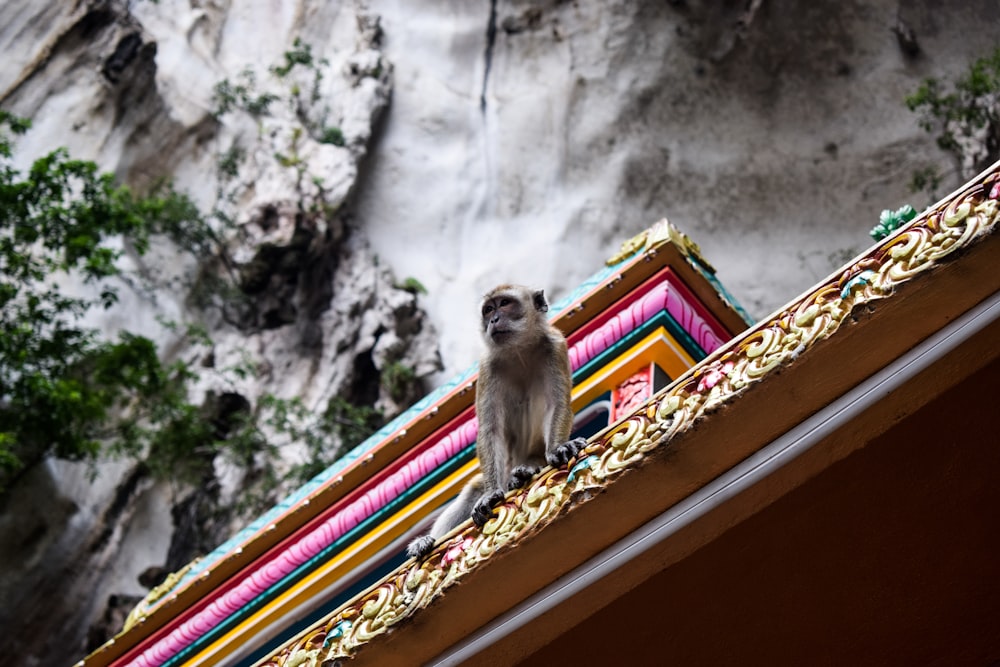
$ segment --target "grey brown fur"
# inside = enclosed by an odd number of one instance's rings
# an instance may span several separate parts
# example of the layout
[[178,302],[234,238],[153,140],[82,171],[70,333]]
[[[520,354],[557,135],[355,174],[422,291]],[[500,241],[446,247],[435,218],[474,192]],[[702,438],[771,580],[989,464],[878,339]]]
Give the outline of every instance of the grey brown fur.
[[502,501],[507,491],[524,486],[546,464],[557,466],[565,465],[586,442],[582,439],[568,441],[573,419],[570,403],[571,375],[565,338],[545,317],[548,307],[543,292],[518,285],[500,285],[484,296],[481,307],[481,331],[486,347],[480,362],[476,393],[476,412],[478,419],[477,455],[480,462],[480,471],[435,521],[429,534],[415,539],[408,547],[409,556],[419,558],[425,556],[439,539],[470,516],[479,528],[491,517],[494,507]]

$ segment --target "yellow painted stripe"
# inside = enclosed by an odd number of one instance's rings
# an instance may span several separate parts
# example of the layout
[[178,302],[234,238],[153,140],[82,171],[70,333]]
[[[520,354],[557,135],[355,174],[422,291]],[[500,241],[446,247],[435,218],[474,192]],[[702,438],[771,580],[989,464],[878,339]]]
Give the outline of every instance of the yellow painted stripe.
[[694,365],[694,361],[664,328],[659,327],[573,389],[573,411],[581,409],[605,392],[609,391],[650,363],[655,363],[672,379],[677,378]]
[[[187,664],[207,667],[225,662],[236,648],[246,645],[262,633],[266,634],[270,625],[277,633],[302,614],[300,608],[323,593],[325,598],[341,578],[358,568],[404,534],[457,493],[478,470],[478,461],[473,459],[433,487],[326,563],[308,574],[266,605],[189,659]],[[574,411],[584,407],[603,393],[610,390],[650,363],[656,363],[672,378],[678,377],[694,364],[693,360],[664,328],[658,328],[572,390],[572,400]]]
[[372,531],[302,579],[188,660],[187,665],[211,666],[225,662],[235,648],[245,645],[275,622],[279,622],[277,632],[301,615],[300,608],[321,593],[327,593],[344,576],[352,572],[424,519],[435,509],[457,494],[470,478],[478,472],[478,461],[473,459],[386,520]]

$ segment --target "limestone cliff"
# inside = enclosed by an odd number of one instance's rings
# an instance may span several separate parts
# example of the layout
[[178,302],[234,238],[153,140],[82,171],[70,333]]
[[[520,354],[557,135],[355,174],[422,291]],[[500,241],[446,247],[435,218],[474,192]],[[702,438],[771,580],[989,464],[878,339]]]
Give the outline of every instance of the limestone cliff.
[[[914,169],[941,164],[957,184],[957,170],[901,102],[925,76],[951,76],[995,47],[1000,22],[993,1],[902,0],[865,2],[493,0],[481,3],[433,1],[85,0],[54,2],[11,0],[0,6],[0,106],[35,122],[18,147],[21,161],[62,145],[140,189],[167,177],[208,211],[232,222],[229,250],[252,308],[203,308],[212,329],[213,363],[221,366],[249,354],[263,371],[230,389],[252,400],[268,392],[302,399],[317,410],[334,396],[348,395],[392,411],[402,406],[377,380],[386,365],[402,361],[430,382],[471,364],[478,348],[473,312],[478,293],[510,279],[543,287],[556,299],[594,271],[622,240],[665,215],[698,242],[726,285],[752,314],[762,318],[868,245],[867,233],[881,209],[919,201],[906,188]],[[189,523],[212,523],[190,500],[118,463],[108,464],[92,484],[78,466],[55,461],[32,470],[0,515],[0,624],[4,653],[26,664],[68,664],[85,651],[88,628],[104,614],[111,595],[119,608],[150,585],[150,569],[170,569],[205,546],[182,537]],[[159,286],[154,297],[136,290],[111,328],[124,326],[154,337],[173,355],[192,354],[155,323],[158,316],[182,320],[191,313],[191,266],[164,247],[138,265]],[[199,539],[220,539],[231,524],[205,525]],[[424,297],[396,286],[409,276],[428,288]],[[222,478],[216,500],[237,492]]]

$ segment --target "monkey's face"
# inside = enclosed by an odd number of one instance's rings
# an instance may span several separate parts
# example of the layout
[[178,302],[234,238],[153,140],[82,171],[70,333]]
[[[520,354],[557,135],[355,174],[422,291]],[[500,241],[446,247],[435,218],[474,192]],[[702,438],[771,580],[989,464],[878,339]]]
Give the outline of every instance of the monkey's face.
[[495,346],[509,344],[518,340],[526,330],[537,324],[535,320],[549,308],[541,290],[533,292],[526,287],[507,285],[503,285],[493,290],[484,297],[481,308],[481,327],[484,338],[488,345]]
[[522,329],[525,315],[525,310],[521,301],[517,296],[511,293],[500,293],[487,296],[483,302],[481,310],[483,335],[488,344],[501,345],[514,339]]

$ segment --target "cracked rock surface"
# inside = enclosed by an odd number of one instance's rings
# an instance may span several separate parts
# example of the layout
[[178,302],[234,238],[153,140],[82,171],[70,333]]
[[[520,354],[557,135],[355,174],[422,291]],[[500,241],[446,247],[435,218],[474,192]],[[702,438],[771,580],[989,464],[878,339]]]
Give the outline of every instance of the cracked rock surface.
[[[375,254],[352,211],[359,170],[369,152],[374,131],[391,98],[393,67],[382,51],[380,19],[360,4],[163,2],[12,3],[0,9],[5,25],[0,34],[5,50],[19,55],[0,69],[0,99],[5,109],[34,120],[32,130],[18,143],[17,158],[23,164],[61,145],[140,190],[167,176],[216,220],[222,250],[201,264],[161,241],[146,256],[125,261],[136,285],[99,324],[111,331],[123,327],[155,339],[170,359],[182,359],[200,370],[193,400],[222,424],[268,396],[300,400],[307,410],[321,415],[336,403],[371,408],[388,420],[420,397],[441,367],[436,335],[416,291],[405,288]],[[145,468],[127,460],[102,463],[93,482],[84,467],[54,460],[31,469],[0,502],[0,600],[0,647],[26,665],[71,664],[117,632],[130,607],[166,575],[216,547],[248,519],[238,508],[260,470],[241,471],[210,453],[206,476],[197,486],[172,485],[153,480]],[[194,345],[158,321],[204,322],[210,344]],[[289,468],[309,456],[303,442],[275,439]]]

